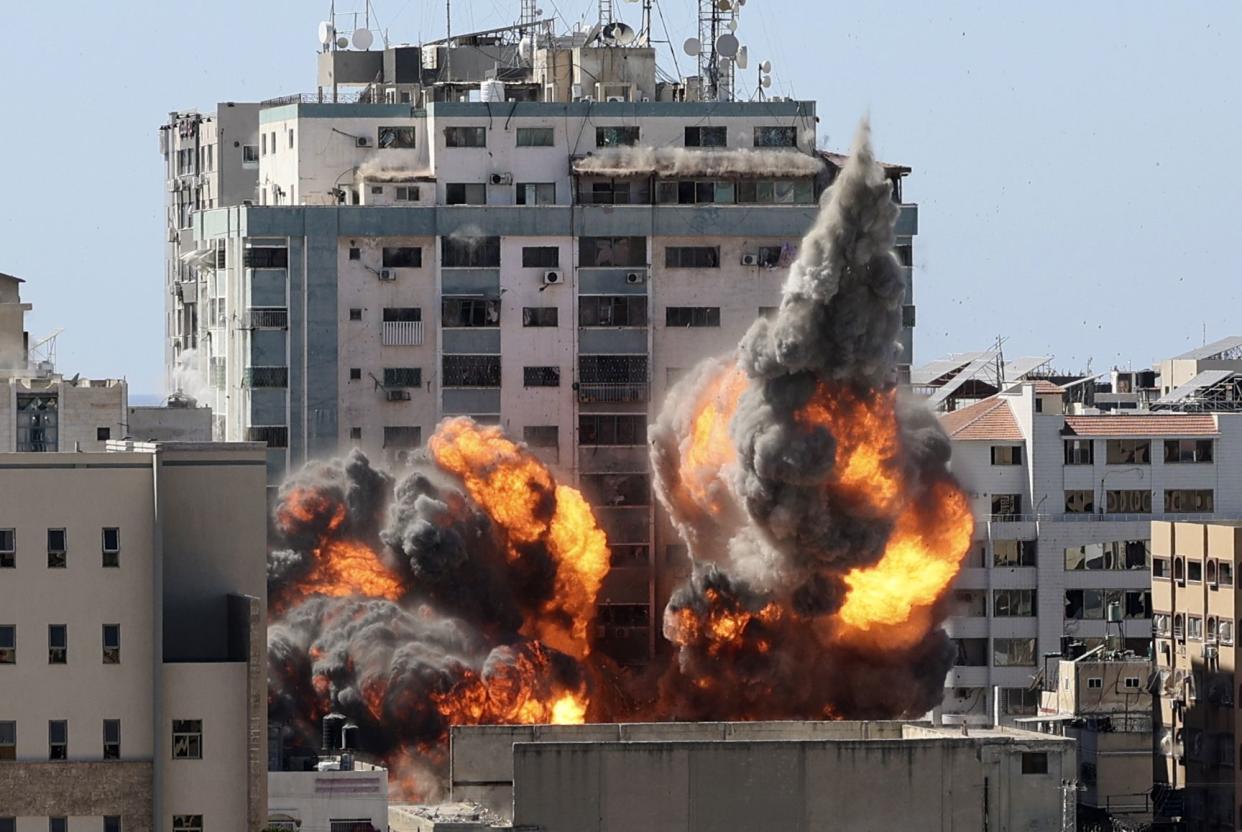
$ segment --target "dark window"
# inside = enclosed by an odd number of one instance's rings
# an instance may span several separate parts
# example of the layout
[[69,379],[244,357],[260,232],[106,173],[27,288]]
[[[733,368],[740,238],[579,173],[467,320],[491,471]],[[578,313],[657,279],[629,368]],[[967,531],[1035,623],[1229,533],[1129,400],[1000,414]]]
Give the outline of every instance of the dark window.
[[650,607],[646,604],[606,604],[599,605],[598,622],[606,628],[613,627],[635,627],[646,628],[650,623]]
[[988,662],[988,644],[986,638],[960,638],[952,639],[957,653],[954,663],[957,666],[986,666]]
[[97,427],[97,441],[106,441],[110,439],[110,427]]
[[16,554],[16,536],[15,529],[11,528],[0,529],[0,568],[15,568]]
[[610,566],[614,567],[635,566],[647,566],[650,562],[650,547],[645,544],[611,544],[609,548],[610,552]]
[[894,246],[894,253],[900,265],[904,267],[913,267],[913,261],[912,246],[908,244]]
[[778,267],[781,262],[783,251],[783,246],[760,246],[757,250],[757,265],[761,267],[772,268]]
[[720,327],[720,307],[666,307],[666,327]]
[[1106,443],[1106,463],[1112,465],[1123,464],[1138,464],[1143,465],[1150,464],[1150,439],[1109,439]]
[[993,640],[993,665],[997,667],[1012,666],[1036,666],[1036,638],[998,638]]
[[517,183],[516,188],[516,205],[550,205],[556,203],[556,192],[555,183]]
[[1037,548],[1037,540],[994,540],[992,544],[993,550],[993,565],[1000,568],[1009,567],[1032,567],[1036,566]]
[[48,625],[48,664],[67,664],[67,625],[61,624]]
[[119,528],[105,526],[102,530],[102,566],[107,567],[119,567],[120,541]]
[[48,832],[68,832],[68,828],[67,817],[61,816],[51,816],[48,820]]
[[49,720],[48,725],[49,749],[49,760],[67,760],[67,720]]
[[607,126],[596,128],[596,145],[600,147],[633,146],[639,142],[640,136],[640,129],[636,126]]
[[523,327],[558,327],[558,307],[523,307]]
[[647,325],[647,297],[639,295],[629,296],[579,296],[579,327],[641,327]]
[[763,126],[754,128],[754,147],[797,147],[797,128],[790,126]]
[[1020,494],[992,494],[991,499],[991,513],[994,517],[1009,518],[1020,516],[1022,501]]
[[486,186],[482,183],[445,183],[445,201],[447,205],[486,205]]
[[16,755],[16,721],[0,721],[0,761],[11,761],[15,759]]
[[582,414],[579,418],[578,444],[585,446],[632,446],[645,445],[647,440],[647,431],[646,416],[642,414]]
[[417,307],[385,307],[382,312],[382,320],[385,322],[421,322],[421,308]]
[[350,428],[349,436],[351,440],[362,440],[362,428],[354,426]]
[[647,355],[583,355],[579,357],[580,365],[579,369],[581,382],[588,384],[643,384],[649,381]]
[[449,237],[441,238],[442,248],[442,266],[447,267],[480,268],[494,268],[500,266],[500,237]]
[[0,625],[0,664],[16,664],[16,629],[15,625]]
[[912,327],[916,326],[916,307],[912,305],[903,305],[902,310],[902,327]]
[[399,367],[395,368],[383,368],[383,388],[415,388],[421,386],[421,368],[413,367]]
[[383,247],[382,252],[382,266],[386,268],[422,268],[422,252],[421,247]]
[[361,368],[349,368],[349,380],[361,380],[362,376]]
[[383,444],[385,448],[411,449],[421,446],[421,426],[385,426],[383,430]]
[[244,249],[243,263],[246,268],[288,268],[288,249],[283,247],[251,247]]
[[[104,827],[103,832],[122,832],[121,817],[119,816],[104,816]],[[290,131],[290,135],[292,138],[292,131]]]
[[1036,591],[1028,589],[1001,589],[993,591],[993,617],[1030,617],[1035,615],[1036,599]]
[[649,474],[584,474],[579,477],[581,490],[592,505],[615,507],[651,505],[651,490]]
[[102,656],[104,664],[120,664],[121,637],[119,624],[104,624],[102,635]]
[[47,529],[48,568],[67,568],[67,537],[65,529]]
[[727,129],[723,126],[698,126],[696,127],[686,127],[684,133],[684,143],[686,147],[725,147],[727,143]]
[[363,310],[360,308],[349,308],[349,320],[354,321],[361,321],[363,318]]
[[559,248],[555,246],[522,247],[522,266],[530,268],[555,268],[559,266]]
[[350,247],[348,252],[348,256],[349,260],[354,261],[359,261],[361,258],[361,252],[359,247]]
[[991,465],[1022,465],[1022,450],[1021,446],[991,446]]
[[[638,198],[632,199],[631,183],[627,181],[611,180],[589,182],[589,192],[586,188],[588,183],[584,183],[580,191],[580,201],[588,204],[607,205],[624,205],[638,202]],[[636,198],[640,193],[637,189],[632,189]]]
[[517,128],[516,147],[554,147],[554,128],[544,127],[521,128]]
[[1065,440],[1065,465],[1093,465],[1093,441],[1089,439],[1075,439],[1073,440]]
[[560,387],[560,368],[555,366],[526,366],[524,370],[524,387]]
[[1090,489],[1084,490],[1069,490],[1065,491],[1065,513],[1094,513],[1094,491]]
[[670,246],[665,249],[665,267],[670,268],[720,268],[720,248],[715,246],[699,247],[678,247]]
[[645,267],[647,263],[646,237],[582,237],[579,241],[579,265],[584,268],[597,267]]
[[394,190],[394,200],[401,202],[418,202],[420,199],[420,188],[417,186],[397,186]]
[[500,301],[495,299],[444,297],[442,301],[442,326],[446,328],[463,327],[498,327],[500,323]]
[[414,127],[394,126],[380,126],[378,130],[377,145],[380,149],[397,149],[416,148],[416,135]]
[[1023,774],[1048,774],[1048,755],[1044,752],[1022,752],[1021,762]]
[[1164,512],[1169,513],[1210,513],[1214,511],[1214,493],[1212,489],[1171,489],[1164,492]]
[[270,448],[283,448],[288,446],[288,428],[284,426],[250,426],[246,430],[247,441],[264,442]]
[[114,719],[105,719],[103,722],[103,759],[120,759],[120,754],[121,735],[120,732],[120,720]]
[[444,355],[443,360],[443,387],[473,387],[493,388],[501,386],[501,367],[499,355]]
[[203,832],[203,815],[173,815],[173,822],[172,826],[173,832]]
[[486,127],[478,127],[452,126],[444,128],[445,146],[451,148],[480,148],[486,146]]
[[1175,439],[1164,441],[1164,463],[1204,463],[1213,461],[1213,440]]
[[172,720],[172,758],[177,759],[202,759],[202,737],[203,733],[202,720]]

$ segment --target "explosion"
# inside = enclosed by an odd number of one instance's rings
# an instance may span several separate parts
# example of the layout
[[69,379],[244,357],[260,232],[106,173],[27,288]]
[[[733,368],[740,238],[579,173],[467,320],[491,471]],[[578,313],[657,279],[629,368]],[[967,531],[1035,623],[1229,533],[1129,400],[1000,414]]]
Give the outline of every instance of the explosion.
[[609,568],[608,544],[587,499],[501,430],[461,418],[444,420],[400,480],[374,468],[363,454],[309,465],[283,485],[273,517],[274,533],[284,544],[270,555],[269,701],[272,721],[313,754],[321,717],[338,712],[355,724],[362,749],[387,763],[405,799],[435,798],[449,725],[490,723],[580,723],[586,720],[683,719],[889,718],[922,715],[937,704],[954,654],[942,629],[947,596],[974,531],[967,499],[947,470],[950,446],[932,414],[897,391],[895,360],[905,286],[892,249],[897,212],[889,184],[873,158],[864,126],[851,158],[829,191],[792,267],[775,317],[755,321],[733,355],[704,361],[672,390],[649,434],[657,497],[696,562],[692,577],[673,593],[663,615],[663,643],[652,672],[637,676],[620,671],[594,644],[596,603]]

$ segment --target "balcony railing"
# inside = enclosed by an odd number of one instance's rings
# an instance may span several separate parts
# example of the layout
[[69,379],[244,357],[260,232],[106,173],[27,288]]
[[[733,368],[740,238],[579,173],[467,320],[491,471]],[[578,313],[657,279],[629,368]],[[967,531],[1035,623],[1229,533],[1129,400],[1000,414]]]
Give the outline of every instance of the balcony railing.
[[248,321],[250,329],[288,329],[288,310],[284,308],[250,308],[248,312]]
[[421,346],[423,342],[423,323],[419,321],[386,321],[382,323],[381,342],[383,346]]
[[980,519],[985,522],[998,523],[1041,522],[1128,522],[1162,520],[1185,522],[1204,522],[1217,519],[1218,515],[1211,513],[1186,513],[1164,512],[1136,513],[1083,513],[998,514],[983,515]]
[[579,382],[578,387],[578,399],[580,403],[646,403],[649,398],[649,386],[648,382],[628,383],[597,383]]
[[243,386],[255,388],[283,388],[288,386],[288,368],[283,366],[246,367],[243,376]]

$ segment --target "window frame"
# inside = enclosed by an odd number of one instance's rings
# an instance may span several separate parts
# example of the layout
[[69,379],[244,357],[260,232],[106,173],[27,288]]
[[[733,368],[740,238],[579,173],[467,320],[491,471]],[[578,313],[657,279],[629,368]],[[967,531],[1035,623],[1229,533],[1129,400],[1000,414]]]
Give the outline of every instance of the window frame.
[[[203,759],[203,719],[180,720],[172,718],[170,727],[171,741],[170,749],[171,759],[175,760],[198,759]],[[178,739],[183,740],[184,744],[183,750],[178,748]]]
[[478,149],[487,147],[487,126],[463,125],[448,125],[443,128],[444,147],[448,149]]
[[[551,127],[517,127],[515,137],[515,148],[555,147],[555,129]],[[529,141],[536,136],[542,139],[546,137],[548,141]],[[528,141],[523,141],[524,136]]]
[[[47,528],[47,540],[48,568],[67,569],[67,557],[68,541],[66,528]],[[53,545],[53,533],[59,533],[61,537],[59,547]]]
[[[121,756],[121,721],[117,719],[102,719],[102,756],[104,760],[119,760]],[[110,728],[114,729],[115,739],[109,740]]]
[[0,528],[0,569],[11,569],[16,567],[17,539],[17,531],[15,527],[10,527],[6,528]]
[[[120,568],[120,554],[121,548],[119,527],[102,527],[101,532],[101,559],[103,568]],[[108,539],[110,531],[114,536],[116,542],[110,547]]]
[[[68,742],[69,738],[68,719],[48,720],[48,761],[66,761],[68,757]],[[56,739],[59,733],[60,739]]]
[[[67,624],[48,624],[48,665],[67,665],[68,653],[68,639]],[[59,645],[55,642],[61,641]]]
[[[103,623],[102,628],[101,642],[102,648],[102,658],[103,664],[121,664],[121,625],[117,623]],[[115,636],[113,644],[109,644],[109,638],[110,634]]]
[[[417,145],[416,141],[417,131],[415,126],[395,125],[379,125],[377,129],[376,148],[380,150],[407,149],[416,149]],[[385,143],[386,132],[393,138],[390,142]],[[408,137],[408,143],[404,137]],[[292,147],[292,138],[290,146]]]

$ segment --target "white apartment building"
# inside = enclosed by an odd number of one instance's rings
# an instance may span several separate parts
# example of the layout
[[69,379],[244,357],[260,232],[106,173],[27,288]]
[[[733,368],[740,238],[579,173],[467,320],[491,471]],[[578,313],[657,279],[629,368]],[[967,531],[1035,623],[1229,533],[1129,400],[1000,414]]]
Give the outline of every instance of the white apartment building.
[[1143,656],[1148,653],[1151,636],[1151,520],[1195,520],[1234,517],[1242,515],[1242,414],[1157,412],[1076,415],[1064,413],[1064,390],[1046,381],[1025,381],[983,401],[940,416],[953,442],[953,469],[971,497],[976,520],[975,543],[956,585],[954,615],[946,627],[958,646],[958,662],[949,675],[943,713],[946,720],[987,721],[996,705],[1003,720],[1033,714],[1039,702],[1030,684],[1044,655],[1061,653],[1064,638],[1095,646],[1110,637]]
[[260,830],[266,818],[266,708],[265,457],[259,444],[112,444],[118,452],[59,455],[32,453],[6,454],[0,469],[0,674],[0,829],[4,832],[98,832]]
[[[815,149],[815,103],[789,100],[696,100],[694,82],[657,82],[654,49],[640,44],[592,46],[583,32],[518,49],[516,29],[456,38],[455,45],[321,53],[319,94],[281,98],[257,106],[257,188],[245,198],[188,213],[169,209],[171,299],[170,353],[201,372],[218,439],[266,441],[270,482],[308,459],[357,445],[376,458],[397,459],[423,442],[443,417],[462,414],[502,425],[588,492],[609,535],[615,566],[604,588],[601,623],[623,660],[642,661],[656,645],[652,616],[688,564],[673,529],[653,510],[646,431],[669,386],[704,356],[729,353],[755,318],[776,306],[787,270],[842,159]],[[897,233],[899,256],[909,268],[918,206],[903,205]],[[182,173],[170,144],[166,162],[171,187],[194,183],[197,172]],[[913,292],[907,288],[904,365],[909,365],[914,320]],[[347,102],[328,92],[352,78],[366,88]],[[908,168],[887,166],[897,202]]]

